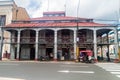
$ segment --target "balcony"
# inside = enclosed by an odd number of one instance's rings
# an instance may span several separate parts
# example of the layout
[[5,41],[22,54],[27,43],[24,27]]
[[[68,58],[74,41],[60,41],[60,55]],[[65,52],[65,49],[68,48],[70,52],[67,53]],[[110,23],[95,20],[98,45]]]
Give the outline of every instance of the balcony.
[[89,44],[93,43],[93,38],[91,37],[79,36],[79,42],[77,43],[81,44],[81,43],[85,44]]
[[14,38],[4,37],[3,43],[9,44],[10,43],[17,43],[17,38],[16,37]]
[[72,44],[73,42],[73,38],[67,37],[61,37],[63,38],[58,38],[58,43],[61,44]]
[[42,37],[44,38],[39,38],[39,41],[37,41],[41,44],[53,44],[54,42],[54,37]]
[[35,37],[21,37],[20,40],[21,43],[35,43]]

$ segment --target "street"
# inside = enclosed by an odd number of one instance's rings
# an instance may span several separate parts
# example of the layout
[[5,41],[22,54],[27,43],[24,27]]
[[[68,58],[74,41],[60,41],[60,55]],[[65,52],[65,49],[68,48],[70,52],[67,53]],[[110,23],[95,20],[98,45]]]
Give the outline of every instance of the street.
[[[42,62],[28,61],[30,62],[25,61],[21,61],[19,62],[15,61],[11,61],[5,62],[1,61],[0,64],[0,80],[119,80],[120,78],[120,64],[118,63],[102,63],[90,64],[82,63],[66,62]],[[106,67],[108,66],[109,68]],[[117,69],[112,69],[115,68]],[[116,66],[113,66],[114,65]]]

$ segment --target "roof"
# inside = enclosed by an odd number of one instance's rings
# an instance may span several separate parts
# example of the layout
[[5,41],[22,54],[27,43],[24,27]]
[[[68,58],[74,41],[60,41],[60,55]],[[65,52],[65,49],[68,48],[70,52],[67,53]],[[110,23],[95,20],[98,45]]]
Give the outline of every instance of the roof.
[[[32,18],[29,20],[76,20],[77,18],[77,17],[73,17],[65,16],[54,16],[50,17],[46,16],[46,17]],[[79,18],[78,19],[83,20],[87,20],[87,18]]]
[[[64,22],[60,23],[62,22],[59,22],[55,23],[13,23],[6,26],[7,27],[15,27],[13,28],[18,27],[22,28],[27,27],[31,28],[36,27],[76,27],[77,26],[77,23],[75,22]],[[92,23],[88,22],[80,22],[79,24],[78,22],[78,26],[85,27],[91,27],[95,26],[96,27],[101,27],[99,26],[103,27],[101,26],[105,27],[103,26],[108,26],[110,25],[101,24],[90,22]]]
[[43,14],[65,14],[65,12],[63,11],[56,11],[58,12],[52,11],[54,12],[43,12]]
[[[15,21],[11,24],[10,24],[5,27],[21,27],[19,28],[30,27],[30,28],[33,27],[31,28],[36,27],[74,27],[79,26],[84,27],[82,26],[87,27],[95,27],[93,26],[98,27],[102,26],[100,27],[104,26],[102,27],[108,26],[110,25],[102,24],[95,23],[94,24],[93,19],[83,18],[72,17],[66,16],[44,16],[42,17],[37,18],[33,18],[26,20],[25,20],[21,21],[23,20],[19,21],[20,20]],[[62,12],[58,11],[60,12],[45,12],[42,14],[46,14],[44,13],[49,14],[53,14],[51,13],[55,14],[60,13],[65,13],[61,11]]]

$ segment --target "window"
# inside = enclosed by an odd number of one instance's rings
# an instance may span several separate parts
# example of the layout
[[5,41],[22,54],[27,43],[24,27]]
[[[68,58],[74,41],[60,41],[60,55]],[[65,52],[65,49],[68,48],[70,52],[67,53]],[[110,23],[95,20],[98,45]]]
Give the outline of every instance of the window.
[[0,26],[4,26],[6,22],[6,16],[4,15],[0,15]]

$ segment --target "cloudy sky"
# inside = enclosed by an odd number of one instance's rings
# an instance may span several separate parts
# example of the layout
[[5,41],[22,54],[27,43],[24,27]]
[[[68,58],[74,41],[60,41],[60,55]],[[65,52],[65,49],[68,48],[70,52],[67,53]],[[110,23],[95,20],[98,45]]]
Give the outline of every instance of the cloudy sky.
[[[120,0],[80,0],[79,7],[79,8],[78,7],[78,4],[79,0],[15,0],[16,4],[19,6],[26,8],[27,12],[29,13],[30,17],[41,17],[43,12],[48,11],[66,11],[67,16],[77,16],[77,14],[78,13],[78,15],[79,17],[90,18],[106,20],[118,20],[119,14],[119,6]],[[77,11],[77,7],[78,8],[79,10]]]

